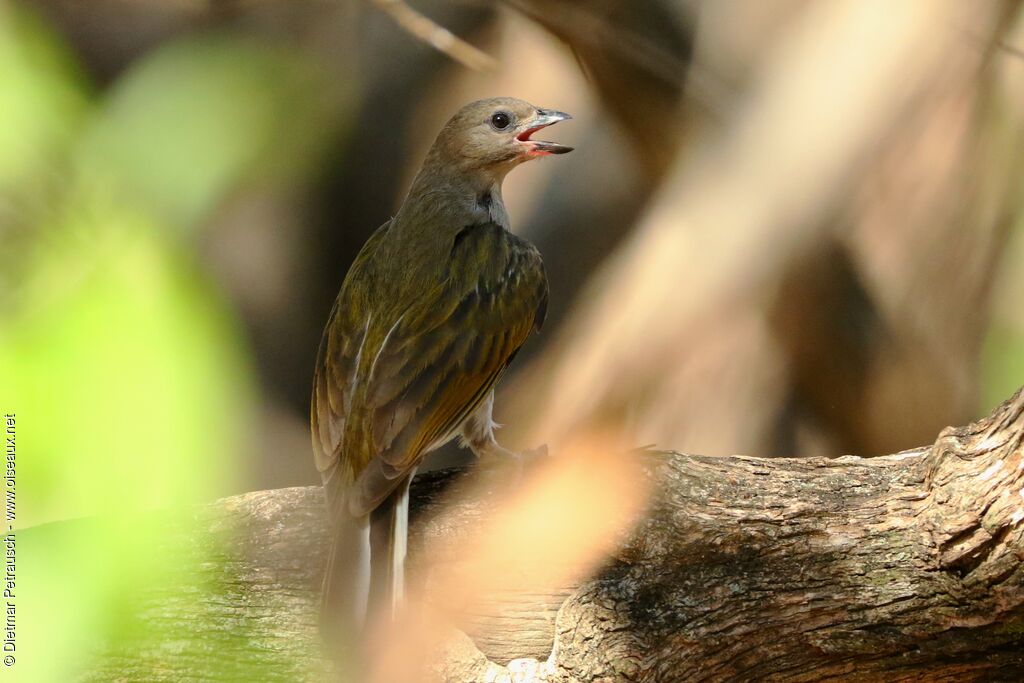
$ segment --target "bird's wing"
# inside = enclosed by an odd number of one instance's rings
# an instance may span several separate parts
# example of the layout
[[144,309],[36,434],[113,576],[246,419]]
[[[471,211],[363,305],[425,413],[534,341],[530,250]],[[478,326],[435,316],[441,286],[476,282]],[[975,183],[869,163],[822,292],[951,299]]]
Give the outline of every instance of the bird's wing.
[[350,513],[364,514],[375,507],[418,464],[423,454],[447,441],[487,395],[530,332],[541,324],[549,294],[541,257],[533,246],[491,223],[465,228],[453,240],[446,276],[432,288],[413,297],[409,306],[388,326],[372,358],[363,357],[365,377],[350,419],[346,427],[345,448],[359,448],[366,463],[347,495]]
[[349,287],[349,282],[368,280],[367,273],[373,269],[375,253],[390,225],[390,221],[383,225],[370,237],[351,266],[346,281],[333,306],[322,336],[315,365],[311,402],[311,431],[316,466],[321,473],[329,502],[333,509],[339,492],[353,480],[355,474],[342,457],[344,437],[358,379],[358,370],[367,344],[372,342],[372,307],[364,288]]

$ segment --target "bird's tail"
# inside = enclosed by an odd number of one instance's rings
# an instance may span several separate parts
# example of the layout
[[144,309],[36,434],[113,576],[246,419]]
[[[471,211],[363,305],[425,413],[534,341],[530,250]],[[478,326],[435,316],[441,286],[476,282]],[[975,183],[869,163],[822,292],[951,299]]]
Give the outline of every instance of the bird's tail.
[[371,567],[370,524],[369,515],[354,517],[348,514],[346,510],[341,510],[336,514],[332,512],[333,532],[323,582],[321,612],[321,627],[325,641],[338,656],[345,657],[354,654],[353,648],[366,621],[369,606],[370,576]]
[[325,639],[335,653],[341,654],[357,643],[370,615],[393,617],[404,598],[404,565],[406,550],[410,476],[368,515],[356,517],[349,514],[344,496],[332,494],[329,504],[334,527],[324,578],[321,612],[321,623]]
[[407,543],[410,476],[370,513],[369,532],[370,556],[370,576],[369,603],[375,612],[390,619],[396,615],[404,599],[404,571]]

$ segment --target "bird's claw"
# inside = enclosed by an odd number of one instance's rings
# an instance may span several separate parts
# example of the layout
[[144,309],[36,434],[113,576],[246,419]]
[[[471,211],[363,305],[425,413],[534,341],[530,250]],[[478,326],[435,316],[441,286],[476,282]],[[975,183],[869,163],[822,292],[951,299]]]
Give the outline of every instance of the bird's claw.
[[518,454],[518,456],[523,465],[531,465],[547,459],[549,455],[547,444],[543,444],[533,449],[526,450]]
[[[525,471],[546,459],[548,455],[547,445],[542,445],[536,448],[518,452],[502,449],[499,457],[480,458],[485,469],[491,471],[497,477],[513,484],[517,484],[522,481]],[[495,452],[490,455],[497,455]]]
[[546,444],[542,444],[541,446],[516,453],[512,453],[514,483],[518,484],[521,482],[527,469],[535,466],[548,458],[548,449]]

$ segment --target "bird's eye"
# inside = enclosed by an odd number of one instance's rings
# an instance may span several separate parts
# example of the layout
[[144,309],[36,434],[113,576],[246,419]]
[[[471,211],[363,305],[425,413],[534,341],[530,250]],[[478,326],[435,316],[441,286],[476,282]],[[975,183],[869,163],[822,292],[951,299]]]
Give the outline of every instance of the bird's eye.
[[491,123],[494,128],[499,130],[503,130],[507,128],[511,122],[511,118],[509,114],[505,112],[497,112],[491,116]]

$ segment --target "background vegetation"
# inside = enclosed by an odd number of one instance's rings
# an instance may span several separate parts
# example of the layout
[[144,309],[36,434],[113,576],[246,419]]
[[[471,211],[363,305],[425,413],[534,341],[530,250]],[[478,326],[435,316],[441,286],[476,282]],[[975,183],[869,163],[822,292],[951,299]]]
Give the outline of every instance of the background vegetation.
[[[69,681],[98,650],[148,637],[137,596],[218,549],[185,549],[163,542],[147,511],[249,490],[316,483],[307,436],[308,385],[320,330],[348,264],[370,232],[391,215],[439,125],[465,100],[506,93],[577,115],[553,133],[578,151],[516,171],[505,193],[516,230],[539,244],[549,268],[553,295],[548,328],[525,351],[497,409],[513,448],[552,444],[584,425],[612,426],[632,441],[712,454],[880,454],[929,442],[941,427],[980,417],[1024,382],[1024,192],[1024,15],[1017,3],[859,3],[531,0],[411,3],[494,59],[485,71],[472,70],[400,27],[380,3],[232,2],[201,3],[33,0],[0,6],[0,406],[18,419],[18,508],[20,592],[17,669],[0,673],[23,680]],[[198,604],[217,599],[224,587],[188,585]],[[218,647],[244,647],[245,633],[232,633]],[[98,522],[44,526],[81,516]]]

